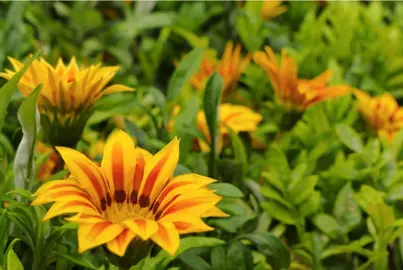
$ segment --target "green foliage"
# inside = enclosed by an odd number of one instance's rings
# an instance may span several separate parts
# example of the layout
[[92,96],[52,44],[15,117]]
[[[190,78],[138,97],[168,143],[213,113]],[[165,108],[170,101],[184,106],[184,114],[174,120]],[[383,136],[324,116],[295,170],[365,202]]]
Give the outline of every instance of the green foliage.
[[[44,2],[0,2],[0,72],[11,67],[6,58],[10,56],[21,61],[37,50],[43,51],[43,57],[55,65],[60,56],[66,61],[75,56],[79,64],[102,63],[109,66],[120,65],[113,82],[132,86],[136,91],[107,95],[96,101],[89,120],[85,114],[79,128],[85,131],[75,148],[89,157],[96,143],[105,140],[114,129],[124,129],[135,141],[136,145],[154,154],[175,137],[180,138],[180,158],[173,176],[195,173],[217,179],[208,187],[223,199],[216,206],[230,216],[223,218],[204,218],[205,223],[215,230],[181,236],[180,249],[172,256],[154,244],[146,258],[129,268],[133,270],[195,269],[212,270],[350,269],[403,270],[403,131],[397,132],[390,142],[369,128],[360,114],[353,94],[330,99],[300,111],[290,111],[277,103],[272,81],[264,70],[251,60],[230,91],[223,93],[236,69],[236,59],[219,66],[227,41],[241,44],[241,57],[247,57],[267,45],[277,53],[285,47],[298,66],[298,79],[314,78],[329,68],[334,73],[328,85],[349,85],[374,95],[390,92],[401,104],[403,96],[403,4],[396,2],[350,2],[294,1],[281,3],[287,8],[286,12],[270,20],[261,16],[262,1],[187,2],[183,1],[101,1],[79,2],[48,1]],[[37,86],[30,96],[24,98],[16,91],[21,78],[28,67],[41,53],[35,53],[12,79],[0,85],[0,270],[51,269],[60,270],[81,269],[118,270],[104,245],[80,254],[77,241],[77,225],[58,218],[42,221],[50,205],[31,206],[32,193],[44,183],[69,176],[68,169],[50,153],[40,153],[34,144],[48,135],[39,131],[38,102],[41,86]],[[227,123],[219,123],[222,102],[246,106],[263,117],[256,130],[242,132]],[[197,90],[188,82],[199,70],[205,78],[203,90]],[[219,62],[205,61],[206,49],[211,49]],[[37,179],[47,166],[52,167],[46,179]],[[54,137],[66,131],[57,126],[50,134]],[[202,152],[199,146],[200,141],[209,146],[210,151]],[[207,126],[201,127],[200,116],[204,112]],[[41,118],[42,130],[48,130],[46,118]],[[249,127],[247,120],[237,120],[239,125]],[[103,154],[100,150],[94,161],[100,162]]]

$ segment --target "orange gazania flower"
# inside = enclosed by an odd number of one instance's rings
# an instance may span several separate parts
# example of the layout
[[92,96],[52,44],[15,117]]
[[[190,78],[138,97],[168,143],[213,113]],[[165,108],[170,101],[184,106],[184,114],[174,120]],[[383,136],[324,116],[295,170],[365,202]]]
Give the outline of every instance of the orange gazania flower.
[[263,0],[263,1],[260,12],[261,12],[261,16],[262,18],[270,20],[278,16],[287,11],[287,8],[284,6],[282,4],[283,1],[279,0]]
[[[134,90],[124,85],[117,84],[106,87],[118,70],[119,66],[106,67],[102,67],[101,64],[86,66],[80,66],[76,63],[76,59],[73,57],[67,67],[60,58],[55,68],[51,66],[46,60],[42,59],[33,61],[18,83],[18,88],[22,95],[26,97],[40,84],[43,83],[43,88],[38,99],[38,108],[41,114],[42,120],[47,119],[47,121],[42,121],[42,125],[47,133],[49,141],[53,146],[58,145],[74,145],[79,139],[86,122],[91,113],[91,109],[94,102],[104,95],[111,93]],[[23,67],[23,63],[11,57],[9,59],[15,71],[7,70],[0,74],[0,76],[8,80]]]
[[[251,132],[256,130],[260,121],[262,120],[262,116],[249,108],[244,106],[238,105],[233,105],[228,103],[224,103],[219,105],[219,136],[218,147],[220,152],[229,133],[229,129],[228,128],[232,129],[235,133],[244,132]],[[204,111],[199,111],[197,115],[197,126],[199,130],[203,133],[207,141],[211,143],[211,139]],[[204,152],[210,152],[210,147],[202,140],[198,138],[198,142],[200,149]]]
[[329,69],[315,78],[310,80],[304,79],[299,79],[297,75],[297,66],[295,60],[287,55],[286,49],[282,49],[281,54],[281,67],[277,61],[274,53],[270,47],[266,46],[265,48],[265,52],[261,51],[255,52],[253,56],[254,61],[265,70],[270,79],[274,89],[277,102],[283,105],[288,109],[303,110],[310,106],[328,99],[337,97],[345,94],[350,91],[350,87],[345,85],[335,86],[327,86],[328,81],[331,79],[332,74]]
[[384,94],[380,96],[372,97],[368,94],[355,88],[354,93],[358,100],[358,106],[361,113],[363,117],[371,127],[380,137],[384,137],[390,141],[392,141],[395,135],[403,126],[403,108],[399,106],[397,102],[393,96],[389,93]]
[[37,174],[37,178],[41,181],[45,180],[54,174],[59,160],[59,156],[58,155],[53,148],[48,146],[41,141],[38,141],[35,146],[35,149],[38,154],[49,154],[47,160],[43,163],[39,169]]
[[250,56],[249,55],[242,59],[241,52],[241,45],[237,44],[234,49],[234,45],[232,41],[228,41],[226,45],[224,53],[221,60],[217,60],[212,50],[207,50],[202,60],[201,65],[198,72],[191,78],[191,83],[196,89],[203,90],[206,82],[209,76],[215,71],[219,73],[223,79],[224,83],[224,94],[227,93],[235,86],[241,75],[247,66],[250,60]]
[[56,216],[72,213],[77,213],[73,217],[67,218],[68,221],[78,223],[78,244],[80,253],[92,248],[105,244],[109,250],[119,256],[123,256],[130,242],[137,238],[144,240],[152,240],[171,255],[175,253],[179,246],[180,234],[209,231],[214,229],[205,224],[201,218],[211,216],[228,216],[214,205],[222,199],[206,186],[216,180],[194,174],[187,174],[174,177],[173,173],[179,158],[179,142],[176,138],[157,154],[153,155],[142,149],[136,148],[130,136],[121,130],[112,134],[105,146],[101,167],[97,166],[84,155],[72,149],[64,147],[57,147],[71,174],[70,179],[51,181],[45,184],[33,195],[37,197],[31,205],[39,205],[55,201],[43,219],[48,220]]

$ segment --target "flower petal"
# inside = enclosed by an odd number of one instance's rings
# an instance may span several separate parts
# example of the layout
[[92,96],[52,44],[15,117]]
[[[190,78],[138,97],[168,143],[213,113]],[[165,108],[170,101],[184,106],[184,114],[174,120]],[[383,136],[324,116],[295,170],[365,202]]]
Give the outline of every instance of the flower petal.
[[104,170],[106,177],[109,181],[114,200],[118,203],[124,203],[130,194],[129,186],[131,183],[136,159],[134,145],[132,138],[126,133],[122,131],[118,131],[113,133],[107,141],[105,147],[101,166]]
[[144,175],[138,196],[138,202],[141,207],[146,207],[151,205],[157,197],[166,184],[172,176],[178,162],[179,158],[179,141],[176,137],[171,142],[154,156],[146,165]]
[[144,241],[148,239],[158,231],[158,225],[154,220],[142,219],[138,219],[136,220],[126,220],[124,223],[127,227],[137,235],[141,237]]
[[173,256],[179,247],[180,244],[180,240],[179,235],[175,227],[172,223],[162,222],[158,222],[158,229],[157,233],[152,236],[151,239],[158,245],[163,249],[167,251],[171,256]]
[[84,155],[76,150],[64,147],[56,147],[57,151],[58,150],[65,162],[72,175],[74,175],[80,184],[81,188],[87,191],[90,195],[95,205],[101,210],[105,210],[107,205],[111,203],[111,197],[109,191],[109,186],[105,179],[103,173],[98,166],[91,161]]
[[58,201],[80,201],[87,202],[92,204],[91,198],[89,197],[88,193],[77,187],[71,186],[70,187],[66,187],[62,189],[58,189],[51,191],[48,192],[36,198],[31,204],[32,205],[40,205],[51,202]]
[[46,193],[56,189],[61,189],[74,186],[74,187],[78,187],[78,183],[77,181],[70,178],[71,179],[61,180],[55,180],[44,183],[32,196],[38,196]]
[[224,212],[216,206],[214,206],[202,214],[201,217],[226,217],[231,216]]
[[152,159],[152,155],[148,152],[147,151],[140,148],[136,148],[135,151],[136,160],[135,165],[135,169],[133,175],[132,180],[129,186],[130,196],[130,202],[133,204],[137,204],[139,191],[144,177],[144,173],[146,164]]
[[78,231],[78,243],[79,247],[78,249],[79,253],[82,253],[89,249],[106,243],[111,241],[120,235],[124,229],[121,225],[112,223],[107,221],[94,224],[80,224]]
[[107,243],[107,248],[113,253],[119,256],[123,256],[125,253],[128,246],[133,239],[134,239],[135,235],[131,230],[127,229],[126,229],[122,231],[120,235],[115,238]]
[[217,203],[221,200],[221,197],[216,195],[211,191],[207,189],[199,189],[201,190],[196,190],[190,193],[184,194],[177,197],[171,202],[166,205],[164,209],[158,210],[160,211],[157,215],[160,221],[167,221],[171,222],[179,220],[183,220],[183,215],[189,215],[190,212],[192,216],[200,216],[207,211],[213,207]]
[[44,221],[48,220],[56,216],[73,213],[82,213],[92,215],[99,215],[99,212],[97,208],[92,204],[88,202],[80,201],[61,201],[53,204],[46,214],[43,218],[43,222]]
[[209,226],[203,222],[200,218],[196,217],[192,218],[187,218],[186,220],[182,221],[173,222],[173,224],[178,232],[179,234],[183,234],[201,232],[211,231],[215,229],[214,228]]
[[115,84],[105,88],[102,92],[102,94],[105,95],[118,92],[123,92],[136,90],[134,88],[128,87],[124,85],[120,84]]

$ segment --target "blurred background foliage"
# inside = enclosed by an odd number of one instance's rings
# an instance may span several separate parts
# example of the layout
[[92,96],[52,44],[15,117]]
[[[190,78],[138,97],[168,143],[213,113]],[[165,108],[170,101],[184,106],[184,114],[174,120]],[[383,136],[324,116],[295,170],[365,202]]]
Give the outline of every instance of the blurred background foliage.
[[[187,83],[175,90],[173,78],[181,79],[201,55],[200,46],[214,48],[221,57],[227,41],[232,40],[243,45],[243,52],[254,52],[269,44],[276,52],[285,47],[296,60],[301,78],[312,78],[329,68],[333,71],[332,84],[347,84],[375,95],[390,92],[399,102],[403,102],[403,2],[351,2],[295,1],[283,3],[287,10],[273,19],[262,18],[262,1],[166,1],[4,2],[0,4],[0,70],[9,67],[7,56],[22,59],[38,50],[43,50],[43,56],[51,63],[76,56],[82,64],[101,61],[108,65],[119,65],[121,69],[113,81],[136,88],[136,92],[115,94],[101,98],[96,104],[96,110],[88,123],[83,139],[77,147],[81,150],[88,149],[91,143],[105,138],[115,128],[124,129],[135,138],[139,146],[154,152],[175,136],[181,136],[181,159],[176,173],[193,172],[209,176],[209,154],[190,151],[196,130],[195,119],[198,109],[203,109],[200,93],[195,92]],[[252,61],[242,76],[235,92],[227,98],[230,102],[243,104],[260,113],[264,118],[255,134],[263,138],[264,149],[257,150],[252,147],[251,138],[243,133],[231,136],[231,144],[217,157],[217,191],[226,198],[219,204],[222,210],[232,215],[228,219],[208,220],[217,230],[202,237],[181,240],[183,248],[175,259],[162,252],[156,252],[141,265],[132,269],[349,269],[403,269],[402,201],[403,197],[403,133],[399,133],[390,145],[369,133],[358,112],[353,95],[348,95],[313,106],[305,111],[289,130],[281,126],[282,114],[274,102],[274,94],[268,76]],[[15,246],[16,255],[8,250],[7,257],[17,256],[26,265],[33,261],[32,257],[44,256],[52,269],[108,269],[115,268],[102,266],[105,258],[102,248],[79,256],[76,251],[75,235],[67,227],[55,252],[46,257],[46,249],[37,254],[23,252],[28,244],[6,241],[6,246]],[[0,193],[4,201],[7,192],[13,189],[12,161],[23,133],[16,114],[23,97],[16,91],[12,98],[0,139],[2,158],[0,162]],[[52,237],[49,222],[42,225],[36,219],[43,214],[42,209],[29,212],[35,220],[28,229],[40,231],[37,241],[42,243]],[[168,131],[168,122],[175,104],[181,104],[185,109],[177,116],[176,133]],[[47,155],[37,157],[37,169],[46,161]],[[59,231],[53,227],[52,232],[57,240]],[[180,60],[192,51],[186,63]],[[5,256],[0,256],[0,265],[4,266]]]

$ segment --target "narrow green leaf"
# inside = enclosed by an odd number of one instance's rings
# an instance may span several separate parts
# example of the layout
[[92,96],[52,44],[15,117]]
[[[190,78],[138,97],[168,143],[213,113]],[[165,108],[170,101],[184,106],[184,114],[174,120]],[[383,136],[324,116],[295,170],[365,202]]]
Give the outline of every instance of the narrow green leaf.
[[80,266],[90,269],[98,269],[95,264],[94,264],[90,258],[89,254],[87,253],[82,254],[78,254],[78,252],[63,252],[55,251],[57,255],[70,261]]
[[10,249],[7,255],[7,270],[24,270],[24,267],[18,257],[13,250],[14,249]]
[[211,140],[210,165],[210,176],[214,177],[216,173],[216,160],[218,153],[219,127],[218,128],[219,114],[219,106],[221,98],[221,94],[223,85],[223,81],[220,75],[215,71],[210,77],[207,82],[203,100],[204,111],[208,127]]
[[42,84],[37,86],[30,96],[23,102],[18,110],[17,115],[18,119],[22,126],[23,136],[17,150],[14,162],[14,183],[16,188],[26,188],[30,189],[35,176],[34,169],[34,150],[36,138],[40,127],[40,115],[37,106],[37,102],[39,94],[42,88]]
[[268,153],[267,154],[268,157],[269,171],[276,171],[278,175],[280,178],[288,181],[291,172],[286,155],[283,151],[277,144],[273,144],[269,149]]
[[211,264],[213,270],[226,270],[227,268],[226,264],[227,262],[226,257],[225,250],[223,246],[218,246],[213,248],[210,254],[210,258]]
[[247,246],[243,245],[240,241],[236,241],[231,244],[228,249],[227,256],[227,269],[231,269],[244,270],[253,269],[253,259],[251,253],[251,251]]
[[314,191],[314,193],[306,200],[301,204],[299,206],[299,213],[301,217],[306,217],[314,214],[319,211],[322,204],[321,199],[321,193],[318,191]]
[[220,239],[211,237],[190,236],[185,238],[181,239],[180,247],[174,256],[170,256],[167,252],[163,250],[158,253],[152,260],[155,263],[159,262],[163,262],[161,268],[161,269],[165,269],[168,264],[175,259],[185,252],[193,248],[212,247],[213,247],[225,244],[225,241],[224,241]]
[[360,152],[360,154],[363,150],[363,144],[361,139],[357,132],[353,129],[345,124],[340,124],[336,126],[336,130],[337,134],[342,142],[344,144],[350,149],[356,152]]
[[270,215],[282,222],[286,224],[291,224],[291,225],[296,223],[296,221],[289,209],[287,208],[283,205],[277,202],[273,201],[268,201],[270,202],[264,202],[261,204],[262,208],[266,210]]
[[17,188],[15,189],[14,189],[8,192],[7,195],[12,195],[14,194],[19,195],[26,198],[29,198],[32,194],[31,192],[25,189]]
[[338,193],[335,201],[334,206],[333,214],[345,233],[349,232],[360,224],[362,220],[362,214],[360,209],[357,203],[354,198],[354,191],[352,188],[351,183],[347,183]]
[[257,233],[242,235],[237,238],[243,239],[247,239],[255,244],[258,250],[264,254],[267,258],[267,262],[271,265],[273,269],[288,269],[290,265],[291,259],[290,253],[286,246],[276,237],[270,233],[266,232]]
[[240,198],[244,197],[243,193],[235,186],[231,184],[227,183],[214,183],[209,185],[209,188],[216,191],[216,194],[225,197],[229,197]]
[[242,164],[242,168],[243,174],[245,174],[247,170],[248,161],[246,152],[245,147],[243,143],[238,134],[233,131],[228,125],[227,128],[229,132],[231,138],[231,142],[233,147],[235,158],[237,160]]
[[337,238],[338,235],[341,231],[341,229],[337,222],[335,218],[327,214],[321,213],[314,216],[313,219],[314,224],[323,232],[330,237],[334,239]]
[[0,131],[1,131],[7,111],[7,108],[10,101],[12,95],[15,91],[17,89],[17,85],[20,79],[32,62],[40,56],[42,52],[38,51],[30,58],[28,60],[22,69],[17,73],[1,88],[0,89]]
[[9,220],[5,210],[1,212],[0,219],[0,228],[2,228],[2,230],[0,230],[0,265],[3,260],[4,251],[5,251],[7,245],[9,234]]
[[291,209],[292,207],[291,203],[285,200],[279,192],[274,188],[270,186],[266,185],[266,186],[261,187],[260,192],[267,198],[279,202],[285,206]]
[[297,205],[301,203],[309,197],[311,196],[318,181],[318,177],[316,176],[309,176],[307,177],[298,179],[297,181],[291,183],[289,187],[289,200],[293,202]]
[[167,97],[167,101],[169,102],[175,99],[180,96],[180,92],[191,77],[198,69],[200,65],[203,56],[204,50],[203,46],[202,48],[197,48],[193,50],[187,55],[183,58],[175,70],[168,84]]

